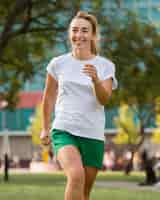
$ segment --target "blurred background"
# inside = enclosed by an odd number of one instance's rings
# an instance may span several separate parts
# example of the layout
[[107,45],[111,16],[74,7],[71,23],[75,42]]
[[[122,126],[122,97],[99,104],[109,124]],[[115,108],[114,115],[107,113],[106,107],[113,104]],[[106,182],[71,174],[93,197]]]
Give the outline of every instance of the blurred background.
[[70,47],[67,34],[69,22],[78,10],[85,10],[97,16],[100,28],[100,54],[108,58],[114,62],[116,66],[116,75],[119,83],[119,87],[114,93],[109,103],[105,109],[106,122],[105,125],[105,152],[103,166],[103,170],[125,170],[126,174],[133,170],[143,170],[141,155],[144,151],[147,152],[148,160],[152,161],[155,168],[159,171],[160,167],[160,65],[160,0],[84,0],[76,0],[64,1],[48,0],[44,1],[34,0],[1,0],[0,3],[0,167],[3,168],[3,157],[6,152],[9,157],[9,167],[15,169],[22,169],[34,171],[62,170],[54,158],[54,153],[50,147],[43,147],[40,143],[39,136],[41,129],[41,122],[42,118],[41,103],[45,80],[46,66],[51,58],[69,51]]

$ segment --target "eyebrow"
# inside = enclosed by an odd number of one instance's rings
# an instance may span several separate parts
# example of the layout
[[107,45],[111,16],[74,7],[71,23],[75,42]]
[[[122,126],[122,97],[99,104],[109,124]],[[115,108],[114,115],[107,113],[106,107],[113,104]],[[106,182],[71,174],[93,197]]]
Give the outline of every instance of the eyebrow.
[[[89,28],[87,27],[82,27],[82,30],[89,30]],[[78,29],[80,27],[72,27],[72,29]]]

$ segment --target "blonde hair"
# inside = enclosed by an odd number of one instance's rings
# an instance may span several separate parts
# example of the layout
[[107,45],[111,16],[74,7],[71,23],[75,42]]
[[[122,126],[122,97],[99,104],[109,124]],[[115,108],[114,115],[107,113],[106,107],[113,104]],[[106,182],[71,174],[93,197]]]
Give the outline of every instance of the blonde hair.
[[97,36],[94,38],[97,38],[96,40],[92,40],[91,43],[91,52],[96,55],[98,54],[99,50],[98,44],[98,40],[97,40],[98,38],[98,31],[99,33],[98,28],[98,24],[97,20],[95,16],[87,13],[88,12],[83,11],[79,11],[76,15],[72,20],[82,18],[80,19],[84,19],[88,21],[89,21],[92,27],[92,29],[94,36]]

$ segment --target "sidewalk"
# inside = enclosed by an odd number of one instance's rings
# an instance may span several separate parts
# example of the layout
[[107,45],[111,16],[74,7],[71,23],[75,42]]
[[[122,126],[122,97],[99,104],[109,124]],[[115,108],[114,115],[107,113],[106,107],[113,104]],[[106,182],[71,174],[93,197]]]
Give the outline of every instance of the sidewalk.
[[125,188],[131,190],[142,190],[142,191],[146,190],[150,190],[160,192],[160,182],[157,183],[157,184],[150,186],[139,186],[138,183],[134,182],[118,181],[99,181],[97,180],[95,184],[95,186],[100,187],[107,188],[105,189],[112,188],[118,189]]
[[[107,189],[111,188],[120,189],[136,190],[142,190],[140,191],[148,190],[160,192],[160,182],[157,183],[157,184],[150,186],[140,186],[139,187],[138,182],[119,181],[108,181],[96,180],[95,185],[97,187],[105,188]],[[17,168],[13,169],[14,168],[10,169],[9,170],[9,174],[23,174],[27,173],[26,174],[30,173],[31,174],[35,174],[28,169],[29,168],[25,169],[15,169]],[[3,174],[3,170],[4,169],[0,168],[0,174]],[[47,172],[49,173],[53,173],[53,171],[51,172]],[[63,184],[65,183],[63,182],[62,182]]]

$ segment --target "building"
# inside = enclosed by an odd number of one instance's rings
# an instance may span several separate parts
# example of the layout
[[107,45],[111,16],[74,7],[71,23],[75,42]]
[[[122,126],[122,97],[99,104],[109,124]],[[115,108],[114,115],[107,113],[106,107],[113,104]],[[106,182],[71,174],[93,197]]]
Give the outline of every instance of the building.
[[6,151],[4,142],[6,138],[4,136],[8,135],[8,145],[9,151],[8,149],[11,158],[17,157],[21,159],[23,162],[31,160],[33,152],[33,147],[30,134],[27,130],[30,123],[30,119],[32,115],[37,104],[40,103],[42,96],[42,91],[27,92],[26,90],[26,92],[22,92],[19,94],[20,98],[19,97],[19,102],[16,109],[14,111],[2,110],[1,109],[0,116],[0,153],[0,157],[2,160],[3,154]]

